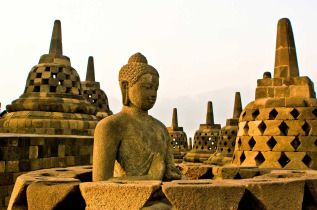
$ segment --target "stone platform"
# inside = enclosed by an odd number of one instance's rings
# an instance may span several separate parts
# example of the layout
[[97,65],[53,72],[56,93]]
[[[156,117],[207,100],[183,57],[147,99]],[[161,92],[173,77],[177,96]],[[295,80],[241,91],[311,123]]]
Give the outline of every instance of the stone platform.
[[[46,209],[75,207],[77,209],[194,209],[291,209],[317,209],[317,170],[282,170],[258,168],[228,167],[221,167],[199,164],[181,164],[179,166],[188,180],[181,180],[169,182],[154,181],[127,181],[113,182],[109,181],[97,182],[91,182],[92,172],[92,166],[82,166],[63,168],[46,169],[30,172],[18,177],[11,197],[8,209]],[[190,174],[200,174],[196,172],[200,172],[201,176],[190,176]]]

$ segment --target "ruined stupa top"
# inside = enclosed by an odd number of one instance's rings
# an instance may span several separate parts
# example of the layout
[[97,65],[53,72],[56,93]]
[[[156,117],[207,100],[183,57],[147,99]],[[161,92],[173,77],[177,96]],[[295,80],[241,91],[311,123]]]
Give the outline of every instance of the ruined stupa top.
[[[251,104],[253,108],[261,106],[270,107],[275,106],[282,107],[287,105],[279,99],[280,98],[291,98],[288,100],[295,101],[290,99],[293,97],[301,98],[303,100],[309,100],[316,97],[315,95],[313,82],[306,76],[299,76],[299,72],[294,39],[291,23],[288,18],[284,18],[279,20],[277,28],[277,32],[276,47],[275,55],[274,78],[271,78],[270,72],[264,72],[263,79],[259,79],[258,82],[255,97],[256,101],[250,104],[245,108],[250,108]],[[272,101],[276,101],[279,100],[281,101],[278,103]],[[257,99],[262,99],[264,100],[257,101]]]
[[87,67],[86,80],[87,81],[95,82],[95,72],[94,65],[94,61],[92,56],[89,56],[88,61]]

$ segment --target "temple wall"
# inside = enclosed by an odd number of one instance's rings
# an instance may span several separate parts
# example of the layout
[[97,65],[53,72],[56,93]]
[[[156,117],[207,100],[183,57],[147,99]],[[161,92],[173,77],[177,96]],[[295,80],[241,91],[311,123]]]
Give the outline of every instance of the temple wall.
[[17,177],[24,173],[31,171],[42,169],[83,165],[92,164],[93,140],[93,136],[82,136],[42,135],[20,134],[3,134],[0,135],[0,209],[6,209]]

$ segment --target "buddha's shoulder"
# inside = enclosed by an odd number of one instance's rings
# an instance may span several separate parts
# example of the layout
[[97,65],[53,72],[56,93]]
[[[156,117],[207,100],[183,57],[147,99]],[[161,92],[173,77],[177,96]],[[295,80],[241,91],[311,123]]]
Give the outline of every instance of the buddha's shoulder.
[[121,112],[118,113],[113,115],[111,115],[101,120],[97,125],[97,127],[106,128],[111,128],[109,129],[115,128],[122,127],[128,119],[129,116]]
[[158,126],[165,130],[167,130],[166,126],[160,121],[152,116],[150,116],[153,122]]

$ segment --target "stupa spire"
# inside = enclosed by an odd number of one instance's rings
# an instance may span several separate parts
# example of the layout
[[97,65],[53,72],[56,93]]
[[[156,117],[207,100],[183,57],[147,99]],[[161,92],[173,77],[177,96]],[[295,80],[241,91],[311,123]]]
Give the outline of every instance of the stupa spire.
[[62,39],[61,28],[61,24],[60,20],[55,20],[52,34],[50,47],[49,54],[63,55],[62,46]]
[[207,105],[207,110],[206,121],[206,125],[214,125],[214,121],[213,110],[212,102],[210,100]]
[[233,119],[237,119],[239,118],[242,111],[242,107],[241,98],[240,92],[236,92],[235,95],[234,109],[233,112]]
[[87,70],[86,77],[86,81],[90,81],[94,82],[95,80],[95,74],[94,65],[94,61],[92,56],[90,56],[88,60]]
[[299,73],[297,59],[295,44],[290,20],[286,18],[284,18],[279,20],[277,28],[276,48],[275,61],[274,74],[274,78],[287,77],[298,77]]
[[172,124],[172,128],[178,128],[178,121],[177,112],[177,108],[175,108],[173,109]]

